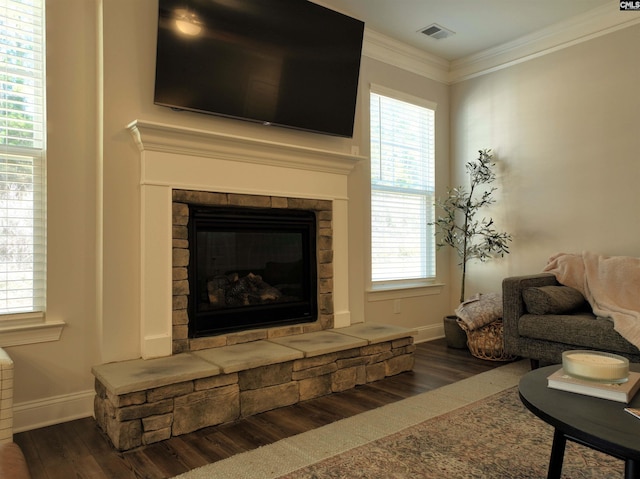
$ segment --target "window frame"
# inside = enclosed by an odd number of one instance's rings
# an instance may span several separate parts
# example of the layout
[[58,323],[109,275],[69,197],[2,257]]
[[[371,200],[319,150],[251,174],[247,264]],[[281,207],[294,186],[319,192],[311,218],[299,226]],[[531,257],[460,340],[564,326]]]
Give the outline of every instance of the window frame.
[[[372,272],[373,268],[372,249],[372,197],[374,189],[371,176],[371,165],[370,163],[368,180],[369,186],[369,213],[367,277],[368,286],[367,291],[369,301],[381,301],[408,297],[440,294],[444,285],[436,280],[436,247],[435,234],[433,239],[434,275],[424,278],[389,280],[374,281]],[[377,84],[371,82],[368,94],[368,101],[369,115],[367,127],[369,144],[371,150],[371,94],[377,94],[432,110],[434,114],[434,151],[433,166],[435,170],[436,158],[435,142],[437,119],[437,103],[423,98]],[[436,194],[434,181],[433,201],[435,201]]]
[[39,0],[39,5],[34,6],[41,11],[39,28],[41,41],[39,51],[41,62],[37,81],[41,88],[41,104],[34,112],[34,116],[41,118],[40,129],[34,128],[36,145],[15,145],[8,142],[0,146],[1,152],[8,156],[20,156],[33,158],[34,169],[38,172],[34,181],[33,216],[33,234],[38,240],[30,243],[34,245],[40,244],[32,254],[36,257],[42,257],[33,261],[41,265],[33,270],[34,277],[31,291],[41,290],[41,294],[32,294],[32,307],[23,311],[8,311],[0,313],[0,347],[37,343],[57,340],[61,337],[64,321],[46,319],[46,271],[47,267],[46,252],[47,223],[46,218],[46,205],[47,201],[46,184],[47,179],[46,168],[46,68],[46,0]]

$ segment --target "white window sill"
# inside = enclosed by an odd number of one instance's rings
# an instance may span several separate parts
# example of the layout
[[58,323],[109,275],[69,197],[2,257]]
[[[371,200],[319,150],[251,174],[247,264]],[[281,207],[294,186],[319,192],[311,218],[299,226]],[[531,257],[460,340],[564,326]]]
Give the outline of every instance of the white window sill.
[[382,301],[412,297],[425,296],[441,294],[442,290],[445,285],[442,283],[428,283],[419,281],[413,282],[402,282],[394,284],[389,283],[372,285],[367,291],[367,299],[369,302],[376,301]]
[[4,318],[0,316],[0,347],[14,346],[39,343],[59,340],[66,322],[62,321],[46,321],[44,313],[27,313],[5,316]]

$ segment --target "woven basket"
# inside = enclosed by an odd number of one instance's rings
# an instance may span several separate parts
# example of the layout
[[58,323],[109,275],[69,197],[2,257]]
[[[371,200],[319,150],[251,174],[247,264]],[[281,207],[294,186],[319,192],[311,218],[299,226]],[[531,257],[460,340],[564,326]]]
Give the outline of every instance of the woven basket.
[[503,326],[502,319],[498,319],[480,328],[473,330],[469,330],[463,321],[458,320],[458,323],[465,332],[467,336],[467,344],[472,355],[481,359],[495,361],[511,361],[518,357],[504,353]]

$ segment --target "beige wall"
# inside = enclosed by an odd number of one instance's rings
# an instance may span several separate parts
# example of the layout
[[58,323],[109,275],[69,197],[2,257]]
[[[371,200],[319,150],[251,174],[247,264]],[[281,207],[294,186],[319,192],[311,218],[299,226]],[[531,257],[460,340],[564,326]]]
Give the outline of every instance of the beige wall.
[[548,257],[557,252],[580,252],[587,250],[609,255],[640,255],[640,197],[637,192],[640,181],[640,136],[636,133],[640,116],[640,62],[636,61],[630,46],[640,44],[640,26],[634,26],[489,74],[453,85],[451,89],[452,143],[452,159],[458,184],[461,180],[462,163],[477,156],[477,149],[493,148],[500,165],[499,202],[493,213],[497,224],[514,236],[510,255],[503,260],[488,264],[471,264],[468,292],[498,290],[502,277],[509,275],[534,273],[542,270]]
[[[355,145],[364,156],[368,153],[367,112],[368,84],[374,82],[437,102],[437,147],[438,189],[443,192],[448,182],[449,156],[460,164],[481,147],[494,147],[505,168],[503,193],[507,199],[495,216],[515,237],[512,256],[481,271],[475,267],[470,271],[474,289],[497,288],[502,275],[540,270],[547,256],[559,249],[592,249],[615,254],[638,254],[637,241],[640,226],[636,215],[638,174],[638,136],[632,136],[640,101],[633,93],[638,83],[638,67],[629,63],[628,45],[638,44],[640,28],[627,29],[520,65],[450,87],[367,58],[363,59],[361,83],[354,139],[343,139],[188,113],[178,113],[153,105],[156,0],[48,0],[48,58],[49,132],[48,167],[49,209],[48,316],[68,322],[60,341],[7,348],[15,362],[16,428],[26,429],[91,414],[93,379],[89,371],[93,364],[139,356],[139,341],[139,154],[125,125],[133,120],[141,119],[349,153]],[[379,321],[419,328],[423,337],[441,333],[441,317],[452,309],[450,286],[414,296],[408,291],[386,296],[368,294],[368,166],[361,163],[349,178],[350,305],[353,320]],[[449,284],[448,251],[439,252],[438,279]],[[455,133],[450,148],[450,127]]]

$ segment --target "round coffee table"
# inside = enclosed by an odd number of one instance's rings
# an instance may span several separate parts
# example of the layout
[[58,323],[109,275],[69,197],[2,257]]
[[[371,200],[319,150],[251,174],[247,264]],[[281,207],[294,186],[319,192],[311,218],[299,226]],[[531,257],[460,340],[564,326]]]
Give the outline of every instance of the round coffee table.
[[[625,461],[625,479],[640,479],[640,420],[623,410],[626,406],[640,408],[640,391],[628,404],[547,388],[547,377],[562,366],[554,365],[533,370],[522,377],[519,386],[520,399],[527,408],[538,417],[555,428],[547,479],[559,479],[561,475],[565,447],[567,439],[587,446]],[[635,371],[640,371],[640,364],[632,364],[630,368]]]

